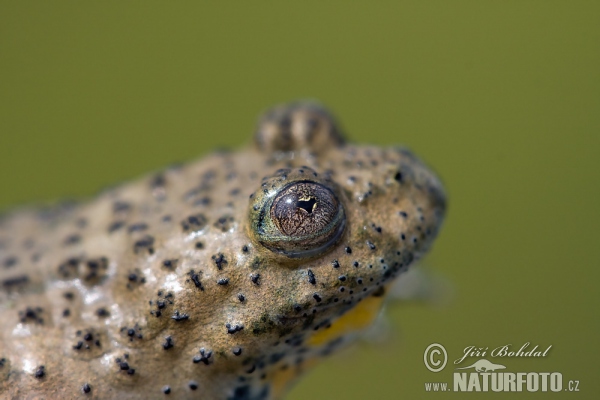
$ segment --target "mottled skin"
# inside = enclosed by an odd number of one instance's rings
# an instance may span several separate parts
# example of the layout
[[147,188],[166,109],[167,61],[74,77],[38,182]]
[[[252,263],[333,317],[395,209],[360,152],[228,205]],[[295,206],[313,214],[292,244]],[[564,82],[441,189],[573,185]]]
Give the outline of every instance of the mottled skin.
[[[270,110],[259,122],[254,144],[236,152],[218,152],[186,165],[171,168],[104,192],[90,202],[66,205],[43,211],[27,209],[7,214],[0,221],[0,398],[152,398],[257,399],[280,398],[294,378],[318,360],[352,338],[351,330],[363,327],[378,311],[387,286],[428,249],[441,223],[445,206],[444,190],[435,175],[407,150],[346,144],[332,118],[323,108],[311,103],[297,103]],[[312,255],[292,258],[263,246],[253,229],[253,205],[276,193],[291,179],[300,175],[320,181],[342,203],[345,224],[339,237]]]

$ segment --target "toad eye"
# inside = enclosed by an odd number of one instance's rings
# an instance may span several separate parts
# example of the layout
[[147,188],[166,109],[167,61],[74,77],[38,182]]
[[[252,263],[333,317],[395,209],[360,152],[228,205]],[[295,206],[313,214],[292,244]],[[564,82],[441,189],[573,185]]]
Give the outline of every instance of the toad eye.
[[257,193],[250,213],[252,234],[258,242],[270,250],[294,258],[313,256],[322,252],[339,240],[345,227],[345,217],[344,208],[335,193],[327,182],[321,182],[311,179],[301,179],[290,181],[292,177],[301,178],[314,171],[304,168],[294,172],[285,169],[265,184],[272,190],[265,189]]

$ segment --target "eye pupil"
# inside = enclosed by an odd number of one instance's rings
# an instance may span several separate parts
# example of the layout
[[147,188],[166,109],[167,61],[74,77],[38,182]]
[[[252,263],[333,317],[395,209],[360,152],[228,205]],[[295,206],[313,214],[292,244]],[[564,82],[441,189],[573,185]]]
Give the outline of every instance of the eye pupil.
[[307,200],[298,200],[296,204],[296,207],[304,210],[309,214],[311,214],[314,209],[316,205],[316,200],[313,198],[311,198]]

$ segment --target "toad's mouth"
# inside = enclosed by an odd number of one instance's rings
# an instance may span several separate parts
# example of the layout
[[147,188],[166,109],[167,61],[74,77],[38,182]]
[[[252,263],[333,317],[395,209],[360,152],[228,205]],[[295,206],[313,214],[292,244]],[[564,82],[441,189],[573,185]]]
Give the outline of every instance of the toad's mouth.
[[[334,301],[333,297],[327,302],[317,306],[297,311],[295,309],[292,314],[288,313],[277,316],[277,321],[283,325],[293,325],[301,323],[317,326],[321,324],[325,325],[333,319],[337,319],[356,307],[361,302],[371,298],[379,298],[384,297],[386,290],[384,286],[380,286],[369,291],[365,292],[364,296],[356,300],[350,300]],[[331,313],[332,310],[337,310],[339,312]],[[322,314],[327,313],[326,316]],[[323,320],[320,322],[316,321]]]

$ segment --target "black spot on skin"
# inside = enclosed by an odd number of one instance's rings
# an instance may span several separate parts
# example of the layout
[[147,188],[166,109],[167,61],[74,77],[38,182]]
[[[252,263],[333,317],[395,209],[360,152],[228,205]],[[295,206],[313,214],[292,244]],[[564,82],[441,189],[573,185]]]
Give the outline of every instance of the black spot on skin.
[[100,308],[96,310],[96,315],[101,318],[105,318],[109,316],[110,314],[106,308],[102,307],[100,307]]
[[16,265],[18,261],[19,260],[15,257],[12,257],[12,256],[5,259],[2,264],[3,264],[4,268],[10,268]]
[[85,383],[82,387],[82,391],[85,395],[86,394],[90,393],[92,389],[91,390],[91,386],[87,383]]
[[199,241],[195,243],[194,247],[197,249],[203,249],[204,247],[204,246],[203,242]]
[[174,343],[172,338],[171,336],[167,336],[166,338],[165,336],[165,341],[162,345],[164,350],[167,350],[173,347],[174,347]]
[[226,259],[223,254],[219,253],[220,254],[214,255],[212,256],[212,260],[213,260],[218,269],[218,270],[222,270],[224,264],[225,265],[228,263]]
[[399,214],[401,216],[404,218],[407,218],[408,216],[408,214],[406,212],[402,211],[400,211]]
[[217,280],[217,284],[223,286],[228,284],[229,283],[229,279],[225,278],[221,278]]
[[189,319],[189,315],[184,313],[180,313],[177,309],[174,314],[170,318],[178,322],[187,320]]
[[240,347],[236,347],[232,349],[232,353],[236,356],[240,356],[242,353],[242,348]]
[[198,388],[198,383],[194,381],[190,381],[188,384],[189,388],[192,390],[197,390]]
[[69,317],[70,315],[70,309],[67,308],[63,310],[62,316],[65,317]]
[[260,285],[260,277],[261,277],[259,273],[253,273],[255,274],[251,274],[250,277],[251,281],[256,285]]
[[140,251],[147,250],[149,254],[153,254],[154,250],[153,246],[155,241],[154,237],[153,237],[149,235],[145,235],[144,237],[138,240],[134,243],[134,251],[137,255]]
[[201,213],[191,215],[182,221],[181,220],[181,225],[184,231],[196,231],[200,230],[205,226],[207,221],[206,217]]
[[375,250],[376,248],[375,244],[374,244],[370,241],[368,241],[366,242],[368,246],[371,250]]
[[341,277],[340,275],[338,279],[343,282],[343,281],[347,281],[345,280],[347,279],[345,275],[342,275]]
[[173,269],[176,267],[178,260],[176,259],[167,259],[162,262],[162,264],[165,268],[169,269]]
[[351,254],[352,252],[352,251],[351,247],[347,246],[346,248],[345,246],[345,251],[347,254]]
[[128,228],[128,232],[131,233],[144,231],[148,229],[148,225],[145,223],[137,223],[130,225]]
[[71,234],[66,237],[63,242],[64,245],[67,246],[73,245],[78,243],[82,240],[81,235],[77,234]]
[[20,287],[25,285],[25,284],[29,283],[29,277],[26,275],[15,276],[17,277],[8,278],[3,280],[2,283],[3,288],[7,290],[12,289],[16,287]]
[[44,364],[40,366],[38,366],[34,374],[35,378],[40,379],[42,379],[45,375],[46,373]]
[[86,270],[83,277],[84,281],[89,284],[98,283],[103,276],[105,271],[108,269],[108,265],[109,263],[107,257],[100,257],[96,259],[92,259],[88,260],[85,264]]
[[122,228],[125,224],[125,222],[121,221],[116,221],[112,223],[111,223],[107,229],[109,233],[112,233]]
[[162,174],[156,174],[150,181],[150,187],[154,189],[161,188],[165,186],[166,184],[166,179],[164,175]]
[[117,201],[113,203],[113,212],[116,213],[120,213],[129,211],[132,207],[130,204],[122,201]]
[[214,224],[215,227],[219,229],[223,232],[227,232],[231,227],[231,225],[234,220],[230,215],[224,215],[226,216],[219,217],[215,223]]
[[200,355],[193,358],[193,363],[197,364],[201,362],[205,364],[205,365],[209,365],[211,356],[212,356],[212,351],[208,351],[204,349],[206,348],[201,348],[199,351]]
[[204,196],[206,197],[202,197],[194,201],[193,204],[195,206],[206,206],[210,205],[212,201],[210,197]]
[[308,276],[308,280],[310,284],[315,285],[316,283],[315,275],[314,274],[312,270],[308,269],[308,273],[307,271]]
[[230,334],[234,334],[244,329],[244,326],[242,325],[232,325],[228,323],[224,326],[227,328],[227,333]]
[[200,280],[200,276],[201,272],[197,273],[193,270],[192,270],[187,274],[191,277],[190,278],[196,287],[202,291],[204,291],[204,288]]
[[247,253],[249,250],[248,246],[246,245],[245,244],[242,248],[242,252]]
[[316,292],[315,294],[314,292],[313,297],[316,301],[318,303],[319,303],[323,300],[322,299]]
[[339,268],[340,266],[340,265],[337,259],[335,260],[333,260],[332,263],[333,268]]
[[25,311],[19,311],[19,318],[21,323],[31,322],[42,325],[44,324],[44,320],[42,316],[43,309],[39,307],[26,307]]
[[237,296],[239,301],[242,302],[244,302],[246,300],[244,295],[242,294],[238,294],[238,296]]
[[399,170],[394,176],[394,180],[395,180],[400,183],[404,182],[403,181],[403,175]]
[[406,237],[404,233],[401,234],[401,239],[404,240],[406,239]]
[[71,301],[72,300],[74,299],[74,294],[71,292],[65,292],[63,295],[64,298]]
[[165,386],[162,388],[162,392],[167,395],[171,393],[171,389],[170,386]]

